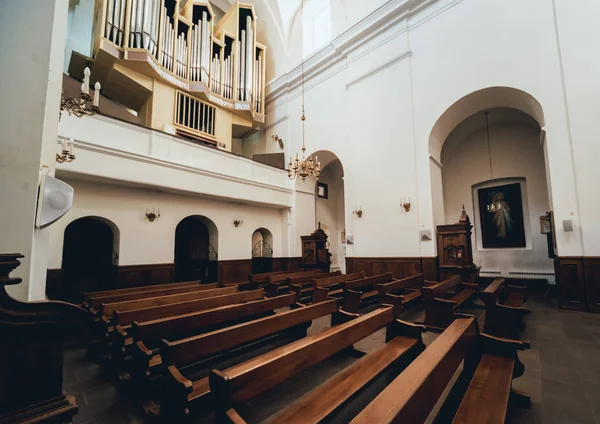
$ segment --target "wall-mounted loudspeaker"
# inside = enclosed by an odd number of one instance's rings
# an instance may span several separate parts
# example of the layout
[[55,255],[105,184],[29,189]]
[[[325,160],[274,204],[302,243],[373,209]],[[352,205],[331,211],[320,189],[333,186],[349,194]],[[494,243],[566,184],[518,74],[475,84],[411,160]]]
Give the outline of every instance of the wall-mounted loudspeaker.
[[36,228],[43,228],[47,227],[59,219],[72,208],[74,190],[71,186],[60,180],[44,174],[39,188],[36,215]]

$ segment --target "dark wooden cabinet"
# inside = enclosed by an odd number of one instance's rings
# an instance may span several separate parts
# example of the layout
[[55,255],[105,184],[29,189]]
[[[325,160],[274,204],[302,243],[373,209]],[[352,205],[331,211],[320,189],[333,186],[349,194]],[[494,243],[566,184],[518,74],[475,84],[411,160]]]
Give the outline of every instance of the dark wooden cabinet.
[[439,277],[441,281],[455,275],[460,275],[463,282],[467,282],[474,283],[478,282],[479,276],[480,268],[473,263],[473,254],[471,237],[472,235],[472,226],[469,218],[464,209],[458,223],[437,226],[437,238],[439,265]]
[[327,272],[330,268],[331,262],[331,255],[327,248],[327,235],[321,228],[321,223],[319,222],[318,227],[314,232],[306,236],[301,236],[302,244],[302,267],[306,269],[322,269]]
[[600,257],[591,257],[587,258],[583,258],[585,282],[585,287],[587,306],[590,311],[600,313]]

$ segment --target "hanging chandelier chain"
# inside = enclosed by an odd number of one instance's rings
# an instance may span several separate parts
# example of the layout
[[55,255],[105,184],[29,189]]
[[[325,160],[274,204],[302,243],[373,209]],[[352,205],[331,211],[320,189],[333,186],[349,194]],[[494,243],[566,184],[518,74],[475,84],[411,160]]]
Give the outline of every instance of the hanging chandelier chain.
[[488,148],[488,152],[490,171],[490,180],[493,179],[492,161],[491,150],[491,146],[489,128],[489,124],[488,117],[489,111],[485,112],[486,132]]
[[[288,177],[292,180],[299,177],[304,181],[309,177],[311,177],[318,181],[321,172],[320,163],[317,157],[310,156],[306,159],[305,132],[305,122],[306,118],[305,113],[305,83],[304,78],[305,74],[304,67],[304,55],[302,52],[301,71],[301,90],[302,112],[301,118],[302,124],[302,156],[300,159],[297,153],[294,161],[291,156],[287,169],[288,173]],[[304,32],[304,0],[301,0],[301,10],[302,28]]]

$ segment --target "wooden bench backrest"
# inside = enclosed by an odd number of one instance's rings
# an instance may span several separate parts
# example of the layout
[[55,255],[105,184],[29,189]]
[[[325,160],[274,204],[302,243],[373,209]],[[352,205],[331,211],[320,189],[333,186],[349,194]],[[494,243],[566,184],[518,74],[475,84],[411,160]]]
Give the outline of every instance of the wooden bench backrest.
[[286,281],[288,278],[292,277],[314,276],[322,273],[323,272],[319,269],[299,272],[291,272],[274,275],[268,276],[266,278],[266,283],[278,283]]
[[191,292],[180,293],[167,295],[162,295],[150,298],[130,300],[126,301],[111,303],[103,303],[101,306],[102,313],[107,316],[113,316],[114,311],[118,310],[123,312],[138,309],[174,304],[186,301],[197,300],[237,293],[240,289],[236,286],[221,288],[209,290],[198,290]]
[[226,349],[282,331],[334,312],[337,310],[337,301],[333,299],[321,303],[279,313],[272,316],[261,318],[185,339],[172,342],[163,340],[161,344],[161,355],[164,364],[179,366],[192,362]]
[[94,307],[97,308],[104,303],[112,303],[138,299],[141,299],[166,295],[196,291],[203,290],[209,290],[217,288],[219,284],[213,283],[214,284],[198,285],[194,285],[182,287],[167,288],[142,292],[130,293],[116,295],[102,296],[92,298],[91,302]]
[[365,278],[365,274],[361,270],[361,272],[346,274],[342,274],[338,276],[332,277],[327,278],[319,280],[311,280],[313,287],[325,287],[334,284],[342,283],[342,282],[355,280]]
[[392,281],[393,277],[391,272],[384,274],[358,279],[351,281],[345,281],[340,283],[344,289],[355,289],[363,287],[370,286],[380,283],[384,283]]
[[257,289],[259,290],[247,291],[195,300],[191,300],[167,305],[136,309],[129,311],[123,311],[115,310],[113,314],[113,324],[118,325],[129,325],[135,321],[141,322],[208,309],[231,304],[241,303],[249,301],[258,300],[264,297],[264,289]]
[[361,316],[349,322],[332,327],[247,361],[222,372],[213,370],[209,377],[210,387],[219,410],[225,410],[233,403],[244,402],[284,381],[311,366],[350,346],[394,321],[393,307],[382,307],[370,313]]
[[111,290],[90,292],[84,293],[84,299],[87,301],[92,298],[98,297],[115,295],[132,293],[136,293],[155,290],[159,290],[167,288],[172,288],[185,287],[197,285],[201,285],[201,281],[189,281],[187,282],[171,283],[158,285],[154,285],[117,289]]
[[329,278],[341,275],[341,271],[337,271],[331,272],[326,273],[326,272],[314,275],[291,277],[288,278],[287,281],[288,284],[298,284],[307,283],[313,280],[318,280],[322,279]]
[[430,285],[426,285],[421,289],[424,297],[427,299],[432,299],[436,297],[440,297],[454,287],[461,284],[461,276],[453,276],[441,282],[435,283]]
[[376,287],[380,294],[391,293],[406,288],[414,288],[419,289],[423,286],[424,278],[424,274],[417,274],[415,275],[398,280],[395,280],[388,283],[379,284],[378,283]]
[[491,304],[495,304],[499,296],[505,285],[505,278],[495,278],[489,286],[479,293],[481,300],[487,305]]
[[255,315],[294,304],[295,300],[295,294],[287,294],[268,299],[249,302],[241,305],[229,305],[208,310],[143,322],[134,321],[131,328],[131,335],[136,341],[141,340],[148,344],[152,341],[157,341],[163,338],[169,338],[171,334],[180,334],[193,331],[202,328],[241,318]]
[[267,279],[266,281],[267,276],[269,276],[281,274],[298,272],[302,272],[305,270],[301,269],[292,269],[294,270],[279,271],[268,273],[253,274],[249,274],[248,278],[250,282],[257,283],[266,283]]
[[425,422],[428,416],[442,394],[477,337],[477,328],[474,318],[458,318],[423,352],[370,403],[351,423],[356,424],[365,424],[398,422],[409,423],[420,423]]

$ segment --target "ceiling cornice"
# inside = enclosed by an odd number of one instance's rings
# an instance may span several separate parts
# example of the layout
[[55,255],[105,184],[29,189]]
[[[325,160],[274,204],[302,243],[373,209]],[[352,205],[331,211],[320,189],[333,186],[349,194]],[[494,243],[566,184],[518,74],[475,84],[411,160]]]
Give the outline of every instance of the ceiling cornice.
[[[355,51],[361,46],[392,28],[404,20],[408,22],[397,34],[407,31],[411,26],[408,20],[434,5],[441,5],[430,16],[415,20],[414,26],[419,25],[463,0],[390,0],[353,26],[337,37],[330,43],[307,58],[304,63],[305,82],[309,81],[323,71],[346,59],[348,54]],[[270,103],[286,95],[300,86],[302,79],[302,67],[299,65],[289,72],[270,82],[267,87],[266,102]]]

